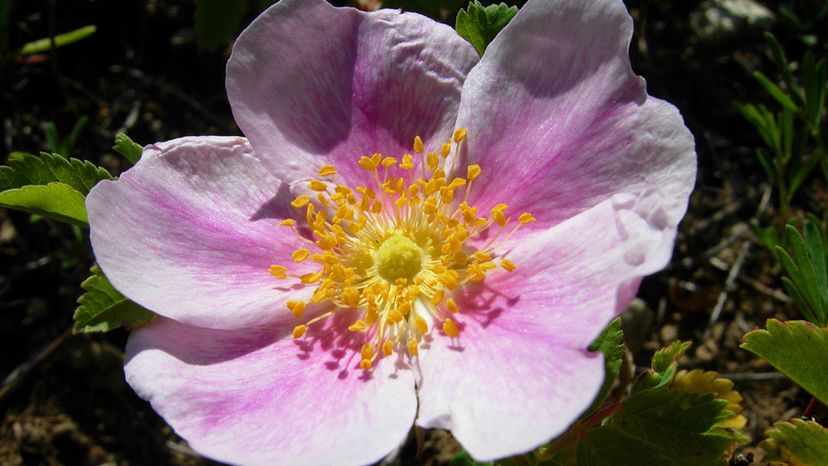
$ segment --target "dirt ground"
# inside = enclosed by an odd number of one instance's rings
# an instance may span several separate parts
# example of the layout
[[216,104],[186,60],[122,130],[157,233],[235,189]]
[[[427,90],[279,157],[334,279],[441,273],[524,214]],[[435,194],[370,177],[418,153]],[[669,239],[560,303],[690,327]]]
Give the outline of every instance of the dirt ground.
[[[734,380],[744,399],[749,434],[758,442],[773,421],[799,416],[811,398],[770,367],[739,348],[743,333],[763,325],[765,319],[798,317],[781,287],[773,259],[751,234],[749,223],[769,224],[777,220],[775,201],[754,153],[761,139],[734,109],[734,102],[769,102],[749,73],[759,68],[776,77],[762,40],[763,27],[747,27],[724,38],[703,41],[690,25],[691,12],[702,8],[700,1],[627,0],[637,24],[631,51],[634,69],[647,79],[649,93],[678,105],[696,139],[699,161],[698,181],[669,267],[644,281],[638,298],[624,315],[626,342],[636,367],[641,371],[657,348],[676,339],[691,340],[694,345],[681,367],[715,370]],[[30,220],[30,215],[0,211],[0,379],[6,379],[0,391],[0,465],[213,465],[192,452],[123,381],[122,365],[126,331],[120,330],[104,335],[72,335],[69,331],[80,284],[91,264],[86,233],[58,223]],[[0,118],[4,126],[3,152],[46,150],[41,123],[53,120],[63,134],[83,115],[90,119],[72,155],[99,163],[117,172],[126,165],[110,148],[116,131],[127,131],[136,142],[148,143],[185,135],[238,134],[224,92],[224,69],[228,51],[202,52],[195,47],[193,30],[193,1],[140,0],[15,1],[9,43],[18,45],[37,38],[91,24],[98,26],[95,36],[34,61],[0,61]],[[414,432],[391,465],[445,464],[459,448],[447,432],[434,431],[425,433],[419,453]],[[816,178],[804,187],[794,205],[820,213],[827,193]],[[801,57],[806,47],[794,29],[780,20],[773,28],[791,58]],[[807,1],[783,2],[802,9]],[[717,308],[722,311],[712,324],[710,316]],[[251,9],[244,21],[256,17]]]

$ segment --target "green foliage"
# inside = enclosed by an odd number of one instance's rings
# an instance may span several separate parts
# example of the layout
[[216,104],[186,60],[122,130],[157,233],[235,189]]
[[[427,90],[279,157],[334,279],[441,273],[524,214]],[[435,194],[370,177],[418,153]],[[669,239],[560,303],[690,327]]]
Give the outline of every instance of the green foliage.
[[65,158],[57,154],[42,153],[40,157],[22,153],[12,153],[9,158],[9,165],[0,167],[0,205],[83,226],[88,223],[85,206],[85,196],[97,182],[112,178],[108,171],[87,161]]
[[740,435],[715,426],[732,414],[725,409],[727,402],[716,398],[713,394],[700,394],[685,392],[664,387],[639,390],[624,401],[618,411],[611,416],[605,424],[589,432],[586,439],[579,443],[577,453],[577,466],[605,466],[650,464],[683,466],[725,464],[724,459],[730,446],[745,439]]
[[609,406],[582,421],[548,447],[542,448],[537,456],[543,465],[570,466],[635,466],[642,465],[693,466],[724,465],[724,458],[735,443],[747,441],[746,437],[726,427],[727,423],[736,418],[736,414],[727,409],[729,396],[715,391],[717,384],[706,386],[674,384],[678,361],[689,347],[689,343],[675,342],[655,353],[651,368],[634,383],[631,395],[619,404]]
[[80,285],[87,292],[78,299],[79,306],[74,313],[74,333],[83,333],[106,332],[124,325],[132,327],[149,321],[155,316],[152,312],[127,299],[115,289],[103,274],[99,267],[95,266],[91,270],[93,274]]
[[[72,44],[93,35],[96,31],[96,26],[89,25],[63,34],[60,34],[54,37],[54,47],[57,48]],[[43,38],[25,44],[18,53],[21,55],[29,55],[41,53],[49,51],[52,47],[53,42],[51,38]]]
[[599,393],[590,409],[586,410],[587,415],[591,414],[600,407],[608,395],[613,384],[618,376],[622,365],[625,349],[623,342],[623,332],[621,329],[622,318],[618,317],[609,324],[590,346],[589,350],[594,352],[599,351],[604,354],[604,364],[605,372],[604,381]]
[[496,464],[491,461],[481,463],[476,461],[465,451],[460,451],[453,457],[448,466],[493,466]]
[[[778,8],[781,17],[797,29],[801,33],[806,33],[812,30],[817,23],[828,14],[828,2],[824,1],[818,2],[809,2],[820,5],[816,10],[807,12],[804,20],[785,4],[780,4]],[[809,42],[806,37],[801,37],[808,44]],[[803,2],[807,4],[808,2]]]
[[140,159],[143,151],[143,147],[135,142],[128,136],[124,133],[117,133],[115,139],[115,145],[113,146],[113,150],[125,157],[133,164],[137,163]]
[[82,194],[67,184],[58,182],[51,182],[44,185],[27,185],[20,188],[4,190],[0,194],[0,206],[19,210],[65,222],[83,226],[87,226],[88,222],[85,206],[85,198]]
[[747,350],[766,360],[773,366],[824,403],[828,403],[828,330],[804,321],[793,321],[783,322],[773,319],[768,319],[765,330],[757,330],[747,333],[743,338],[742,348]]
[[673,341],[669,346],[656,351],[652,359],[651,370],[644,373],[633,387],[633,391],[645,389],[660,388],[667,386],[672,381],[676,374],[678,362],[689,348],[692,343],[688,342]]
[[825,233],[819,221],[810,217],[803,222],[804,237],[793,225],[786,225],[785,230],[787,244],[791,251],[790,255],[785,248],[776,245],[776,253],[787,274],[782,280],[784,288],[792,296],[797,307],[806,319],[819,325],[825,325],[828,321],[828,270],[826,264]]
[[766,40],[772,58],[782,78],[782,85],[775,83],[763,73],[758,71],[753,74],[756,80],[781,107],[780,111],[773,111],[764,105],[748,103],[737,105],[737,109],[757,130],[766,147],[757,150],[757,156],[764,170],[778,192],[783,215],[787,215],[790,203],[809,175],[818,164],[822,163],[824,172],[828,180],[828,167],[826,161],[828,150],[825,146],[822,124],[824,116],[826,84],[826,59],[815,61],[813,53],[809,51],[804,56],[800,70],[800,79],[795,78],[784,52],[775,37],[767,33]]
[[759,444],[768,454],[764,459],[774,466],[788,465],[795,466],[823,466],[828,464],[828,430],[813,421],[806,421],[795,419],[788,422],[781,422],[774,424],[774,428],[767,431],[768,439]]
[[60,182],[70,186],[84,195],[96,184],[102,180],[112,179],[111,174],[106,170],[96,166],[90,162],[71,158],[65,158],[57,154],[41,153],[40,157],[17,152],[9,155],[9,165],[0,167],[0,191],[31,185],[43,185],[53,182]]
[[480,55],[484,53],[488,45],[497,35],[513,18],[517,13],[517,7],[510,7],[504,3],[483,7],[479,1],[475,0],[457,14],[455,28],[459,35],[471,43]]
[[46,136],[50,151],[66,157],[72,152],[81,132],[88,122],[88,116],[82,116],[76,123],[67,137],[61,138],[54,123],[52,122],[45,122],[43,126],[44,132]]
[[195,15],[195,29],[196,41],[199,47],[205,50],[216,50],[227,45],[237,32],[243,15],[247,7],[247,0],[197,0]]

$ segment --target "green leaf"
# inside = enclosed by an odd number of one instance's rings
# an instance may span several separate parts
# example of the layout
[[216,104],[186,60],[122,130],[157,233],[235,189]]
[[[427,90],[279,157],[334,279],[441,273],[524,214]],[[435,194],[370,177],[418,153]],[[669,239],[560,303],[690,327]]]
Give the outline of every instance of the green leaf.
[[518,11],[517,7],[510,7],[504,3],[484,7],[477,0],[469,4],[466,9],[458,11],[455,28],[459,35],[471,43],[481,56],[484,52],[488,45],[497,35],[512,19]]
[[766,432],[769,438],[760,443],[760,447],[766,451],[768,455],[763,459],[775,466],[789,465],[794,466],[825,466],[828,461],[828,430],[816,422],[794,419],[790,421],[775,423],[773,428]]
[[715,425],[733,414],[725,409],[727,401],[716,399],[713,394],[698,394],[661,387],[637,391],[624,401],[618,411],[613,414],[604,425],[589,431],[587,438],[578,445],[578,466],[611,466],[653,464],[669,466],[706,466],[725,463],[724,458],[732,445],[744,440],[742,436],[725,429],[719,428]]
[[85,205],[85,196],[67,184],[58,182],[52,182],[45,185],[27,185],[20,188],[9,189],[0,192],[0,206],[24,211],[61,221],[87,226],[88,222]]
[[746,334],[740,347],[749,351],[766,360],[773,366],[822,402],[828,404],[828,330],[804,321],[792,321],[782,322],[770,318],[767,322],[767,329],[755,330]]
[[[778,246],[777,254],[790,280],[785,281],[783,276],[783,285],[793,296],[796,304],[800,311],[808,320],[821,325],[825,324],[828,316],[828,288],[824,287],[825,279],[825,254],[820,244],[815,243],[814,235],[821,237],[821,232],[810,231],[812,246],[808,245],[803,237],[793,225],[786,225],[785,229],[787,242],[792,252],[791,256],[783,249]],[[815,225],[811,224],[808,228],[813,229]],[[815,248],[821,248],[817,252]]]
[[753,74],[754,78],[766,89],[771,96],[775,99],[784,107],[794,112],[799,111],[796,105],[786,93],[769,79],[760,71],[755,71]]
[[107,332],[123,325],[134,326],[147,322],[153,318],[154,314],[150,311],[129,300],[114,288],[99,267],[95,266],[91,269],[92,275],[80,285],[86,292],[78,300],[79,305],[74,314],[74,323],[73,332],[80,333]]
[[32,185],[45,185],[49,183],[56,182],[67,184],[83,195],[87,194],[92,187],[100,181],[113,178],[107,170],[96,166],[88,161],[83,161],[72,158],[68,159],[56,154],[42,153],[40,157],[22,153],[12,153],[9,158],[9,166],[0,166],[0,191]]
[[593,352],[601,351],[604,355],[604,366],[605,372],[604,381],[598,395],[590,408],[584,412],[587,416],[599,408],[608,395],[613,384],[618,376],[622,365],[625,349],[623,342],[623,332],[621,329],[622,320],[619,316],[609,324],[590,346],[589,350]]
[[247,6],[247,0],[197,0],[195,15],[195,29],[196,41],[199,47],[205,50],[216,50],[227,45],[236,33]]
[[464,450],[454,455],[449,464],[449,466],[494,466],[494,462],[490,461],[481,463],[476,461]]
[[690,342],[674,341],[668,346],[657,351],[654,355],[652,361],[652,370],[644,374],[637,384],[633,388],[633,390],[642,389],[656,388],[665,386],[672,381],[677,369],[677,364],[691,344]]
[[[55,48],[66,46],[84,39],[90,36],[96,32],[96,26],[89,25],[63,34],[55,36],[54,41]],[[26,43],[19,52],[22,55],[30,55],[49,51],[52,47],[52,42],[51,38],[43,38],[32,42]]]
[[805,114],[807,122],[812,131],[816,134],[824,108],[826,83],[825,60],[821,60],[817,65],[814,60],[814,55],[809,49],[805,54],[802,65],[803,81],[805,96]]
[[775,36],[769,32],[765,32],[765,39],[777,68],[782,75],[792,99],[796,102],[800,107],[804,102],[792,73],[790,66],[784,52]]
[[140,159],[143,151],[143,147],[135,142],[124,133],[117,133],[115,139],[115,144],[112,149],[126,158],[133,164],[137,163]]

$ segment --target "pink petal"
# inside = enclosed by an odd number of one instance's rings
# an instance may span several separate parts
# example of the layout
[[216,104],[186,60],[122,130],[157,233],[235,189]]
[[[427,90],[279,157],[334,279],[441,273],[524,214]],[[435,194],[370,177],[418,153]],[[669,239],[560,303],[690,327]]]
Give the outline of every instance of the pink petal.
[[450,136],[454,126],[463,80],[478,58],[472,46],[462,39],[449,27],[419,15],[391,10],[366,13],[350,8],[335,8],[321,0],[283,0],[258,17],[238,38],[227,68],[227,92],[236,121],[264,162],[283,180],[303,179],[306,165],[314,169],[326,164],[337,164],[337,169],[353,184],[368,181],[367,174],[355,164],[360,155],[377,152],[396,157],[411,151],[414,137],[419,134],[431,148],[436,148]]
[[294,290],[274,278],[268,271],[270,264],[292,265],[291,271],[301,271],[302,267],[294,267],[289,254],[302,243],[289,229],[278,224],[288,213],[290,197],[285,186],[262,166],[245,139],[236,137],[190,137],[147,146],[140,162],[116,181],[99,183],[88,195],[87,206],[91,229],[90,236],[96,259],[114,286],[126,296],[152,311],[188,324],[214,328],[239,328],[293,317],[285,307],[286,299],[301,299],[313,290]]
[[623,202],[606,201],[546,231],[537,231],[516,242],[508,257],[519,266],[515,272],[494,274],[477,286],[468,286],[455,297],[461,311],[456,317],[462,327],[459,339],[449,343],[445,336],[436,336],[431,348],[422,351],[419,390],[420,409],[417,424],[421,426],[450,428],[466,449],[478,460],[504,457],[529,450],[559,435],[590,405],[603,378],[603,368],[600,356],[588,354],[585,350],[603,328],[634,296],[641,277],[664,266],[668,260],[675,232],[674,227],[652,224],[626,208]]
[[696,160],[693,139],[677,110],[668,103],[647,96],[644,81],[630,70],[628,50],[633,24],[621,1],[530,0],[492,43],[465,83],[457,126],[469,128],[466,163],[479,163],[484,171],[474,195],[482,209],[503,201],[503,193],[509,193],[510,212],[530,211],[540,220],[530,228],[547,228],[621,192],[634,197],[640,214],[663,216],[665,221],[675,225],[684,213],[695,178]]
[[[359,357],[350,332],[337,333],[335,338],[307,339],[296,341],[290,337],[288,328],[230,331],[195,328],[162,317],[148,327],[133,332],[128,343],[125,370],[128,383],[199,453],[221,461],[250,465],[357,465],[374,463],[389,453],[404,440],[413,422],[417,407],[411,370],[398,370],[391,359],[382,359],[370,377],[356,367]],[[341,318],[327,328],[344,330]]]
[[422,381],[418,389],[420,408],[416,424],[422,428],[447,428],[477,461],[486,461],[525,452],[542,444],[564,431],[590,404],[602,382],[603,366],[602,356],[557,345],[554,335],[537,326],[519,330],[501,327],[496,320],[487,325],[471,316],[458,317],[464,326],[458,343],[452,343],[446,336],[437,336],[428,349],[421,352]]

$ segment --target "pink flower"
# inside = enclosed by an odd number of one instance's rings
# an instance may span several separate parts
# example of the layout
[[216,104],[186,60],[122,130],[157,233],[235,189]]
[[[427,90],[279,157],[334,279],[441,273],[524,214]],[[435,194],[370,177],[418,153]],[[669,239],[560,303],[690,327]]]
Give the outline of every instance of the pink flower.
[[133,332],[127,346],[126,379],[199,453],[223,461],[248,464],[367,464],[381,459],[403,441],[412,425],[449,429],[474,457],[483,461],[527,451],[562,433],[589,406],[603,380],[603,358],[585,348],[635,295],[641,278],[668,263],[676,231],[695,178],[694,140],[673,105],[647,96],[644,81],[633,74],[627,55],[633,23],[620,0],[530,0],[481,57],[449,27],[418,15],[386,10],[370,13],[332,7],[320,0],[283,0],[262,14],[238,39],[227,67],[227,90],[235,118],[246,137],[189,137],[147,146],[141,161],[115,182],[101,182],[87,197],[92,240],[98,262],[117,290],[160,315],[152,324]]

